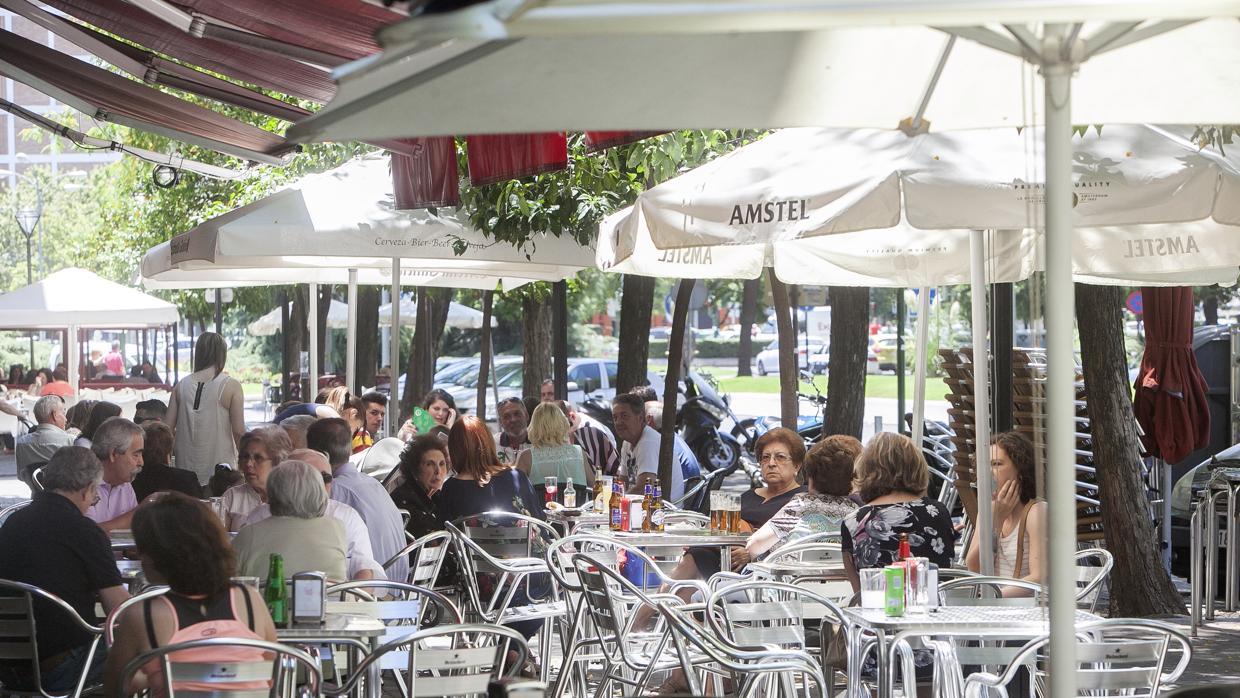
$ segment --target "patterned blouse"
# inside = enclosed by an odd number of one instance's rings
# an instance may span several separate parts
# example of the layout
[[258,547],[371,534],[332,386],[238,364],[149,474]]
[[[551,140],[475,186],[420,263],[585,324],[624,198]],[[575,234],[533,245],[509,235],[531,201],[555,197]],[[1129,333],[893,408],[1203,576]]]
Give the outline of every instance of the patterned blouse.
[[777,545],[782,545],[792,540],[819,533],[834,533],[840,531],[842,521],[857,509],[857,504],[847,497],[825,494],[816,494],[804,493],[795,497],[767,522],[779,540]]
[[925,497],[917,500],[899,503],[862,506],[845,519],[841,531],[841,549],[852,553],[857,569],[882,567],[893,563],[899,547],[899,534],[907,533],[912,554],[916,557],[925,557],[941,567],[950,566],[954,550],[955,533],[949,511],[937,500]]

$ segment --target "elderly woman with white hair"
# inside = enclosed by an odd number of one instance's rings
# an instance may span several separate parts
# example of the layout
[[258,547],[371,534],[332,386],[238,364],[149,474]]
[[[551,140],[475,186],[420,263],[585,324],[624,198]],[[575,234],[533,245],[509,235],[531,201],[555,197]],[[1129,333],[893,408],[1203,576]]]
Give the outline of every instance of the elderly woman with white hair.
[[337,519],[325,516],[328,498],[323,475],[311,465],[302,461],[290,460],[281,463],[273,469],[267,479],[267,497],[272,517],[244,527],[232,542],[238,559],[238,575],[265,578],[268,573],[270,554],[280,554],[283,558],[286,577],[305,571],[322,571],[332,581],[348,580],[347,544],[344,529]]

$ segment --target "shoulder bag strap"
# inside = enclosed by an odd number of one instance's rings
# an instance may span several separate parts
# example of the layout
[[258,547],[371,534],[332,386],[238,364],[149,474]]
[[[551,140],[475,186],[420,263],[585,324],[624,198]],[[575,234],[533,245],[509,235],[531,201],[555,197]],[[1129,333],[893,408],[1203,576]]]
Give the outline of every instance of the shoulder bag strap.
[[1018,528],[1018,539],[1014,562],[1014,571],[1013,576],[1018,579],[1024,576],[1020,574],[1023,570],[1024,539],[1026,535],[1027,519],[1032,508],[1039,500],[1035,498],[1028,503],[1025,507]]

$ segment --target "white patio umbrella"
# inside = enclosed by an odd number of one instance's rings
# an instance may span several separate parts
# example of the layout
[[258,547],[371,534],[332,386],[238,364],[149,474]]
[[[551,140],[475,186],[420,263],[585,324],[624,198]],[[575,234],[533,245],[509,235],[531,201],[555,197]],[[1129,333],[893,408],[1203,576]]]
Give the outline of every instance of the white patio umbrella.
[[[281,308],[277,307],[249,324],[247,328],[248,333],[255,336],[272,336],[281,330]],[[346,304],[333,299],[330,303],[326,319],[326,328],[331,329],[347,329],[349,310]],[[291,314],[292,308],[291,301],[287,306]]]
[[[482,312],[456,302],[451,302],[448,311],[446,326],[460,329],[480,329],[483,325],[484,316]],[[411,327],[416,324],[417,310],[416,300],[402,297],[398,314],[401,325]],[[378,321],[381,326],[392,326],[392,304],[388,303],[380,306],[378,310]],[[498,325],[493,316],[490,323],[493,328]]]
[[[1013,3],[883,0],[861,3],[832,0],[758,0],[706,3],[665,0],[548,0],[529,2],[494,0],[459,11],[418,17],[383,32],[384,53],[341,70],[338,92],[329,106],[288,131],[302,140],[553,130],[821,126],[928,129],[1045,125],[1044,200],[1047,241],[1048,441],[1049,537],[1068,541],[1074,534],[1073,473],[1063,465],[1072,461],[1074,399],[1071,140],[1073,123],[1240,123],[1240,1],[1190,0],[1174,3],[1123,0]],[[1051,629],[1049,694],[1075,694],[1074,562],[1069,545],[1050,547]]]
[[[533,280],[560,281],[593,264],[593,249],[568,238],[544,235],[522,247],[488,238],[448,209],[399,211],[394,208],[388,157],[368,154],[332,170],[299,179],[277,193],[210,220],[169,242],[168,263],[178,271],[164,270],[165,275],[185,283],[205,267],[242,269],[231,276],[261,277],[261,270],[291,265],[297,268],[333,268],[357,273],[349,276],[349,300],[355,300],[355,284],[363,278],[386,277],[393,297],[399,297],[401,283],[487,289],[515,287]],[[355,370],[355,354],[350,341],[346,369],[350,382]],[[392,333],[393,366],[399,356],[399,333]],[[356,335],[356,316],[350,313],[349,339]],[[310,303],[312,340],[317,305]],[[317,358],[311,350],[312,382]],[[394,385],[394,399],[399,399],[399,385]]]

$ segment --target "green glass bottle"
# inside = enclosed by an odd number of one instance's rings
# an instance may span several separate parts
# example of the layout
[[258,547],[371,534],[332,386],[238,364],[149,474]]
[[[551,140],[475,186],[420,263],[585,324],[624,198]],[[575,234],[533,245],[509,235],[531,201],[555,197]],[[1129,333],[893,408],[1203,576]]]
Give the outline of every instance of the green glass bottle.
[[278,627],[283,627],[288,623],[287,590],[285,581],[282,555],[273,553],[270,557],[269,570],[264,595],[264,599],[274,623]]

